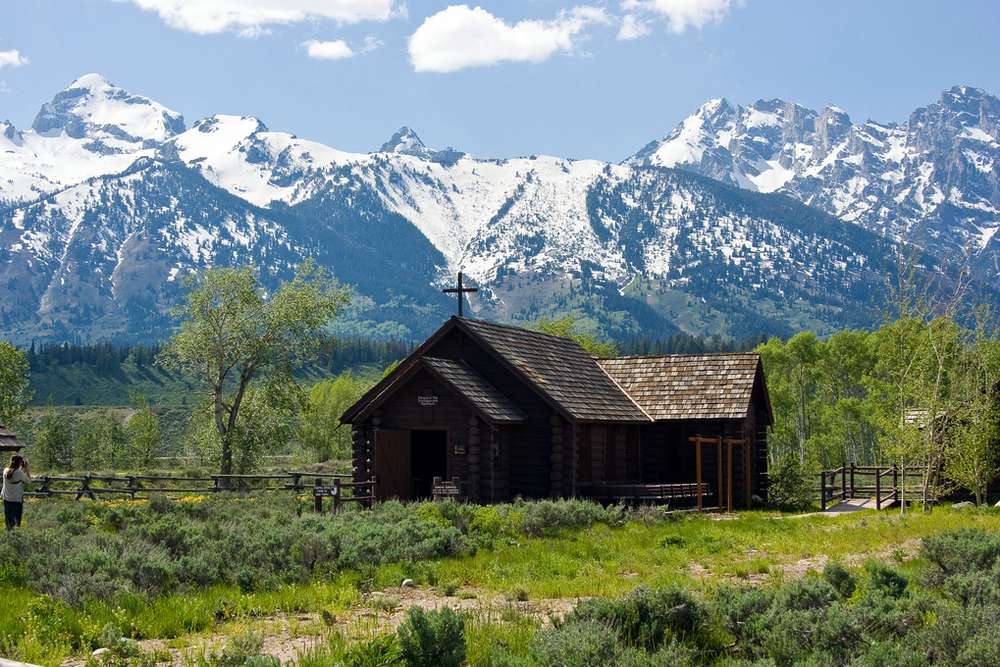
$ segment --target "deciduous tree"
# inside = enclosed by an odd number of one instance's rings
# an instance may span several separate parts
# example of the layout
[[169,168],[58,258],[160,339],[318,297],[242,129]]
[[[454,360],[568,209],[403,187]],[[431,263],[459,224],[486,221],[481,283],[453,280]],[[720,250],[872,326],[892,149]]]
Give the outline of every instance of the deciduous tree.
[[31,394],[29,386],[29,367],[25,353],[7,341],[0,341],[0,424],[8,425],[15,428],[20,425],[26,408],[31,398]]
[[346,456],[350,450],[350,428],[340,423],[340,417],[344,411],[359,399],[371,384],[357,378],[348,371],[336,377],[318,382],[311,388],[305,407],[300,418],[299,431],[301,443],[310,451],[317,462],[322,462],[334,457]]
[[325,337],[325,329],[347,302],[347,292],[312,264],[308,263],[300,267],[294,279],[281,285],[272,295],[267,293],[250,267],[210,269],[194,276],[186,302],[180,310],[181,327],[162,353],[162,360],[168,366],[198,377],[208,389],[212,421],[219,444],[219,467],[221,474],[232,474],[234,466],[234,450],[240,432],[242,408],[254,380],[262,376],[282,376],[290,382],[292,366],[312,357]]
[[596,358],[615,357],[618,353],[615,344],[608,341],[603,341],[593,334],[582,330],[575,318],[569,315],[556,319],[542,318],[536,322],[535,327],[538,331],[551,335],[572,339],[584,349],[587,353]]
[[145,401],[140,401],[136,412],[131,415],[125,424],[125,431],[128,442],[128,457],[133,465],[142,468],[149,468],[162,442],[162,437],[159,419]]

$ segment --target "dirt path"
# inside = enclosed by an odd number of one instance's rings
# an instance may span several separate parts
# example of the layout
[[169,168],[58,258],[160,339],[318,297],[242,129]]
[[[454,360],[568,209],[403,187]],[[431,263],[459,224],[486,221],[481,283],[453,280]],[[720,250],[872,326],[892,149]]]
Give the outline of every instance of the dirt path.
[[[535,617],[544,625],[550,625],[553,618],[564,617],[582,598],[558,598],[531,600],[512,600],[471,588],[463,588],[453,596],[446,596],[434,589],[411,587],[395,587],[365,595],[362,606],[337,614],[324,613],[282,614],[248,621],[246,626],[265,636],[262,653],[278,658],[284,664],[293,664],[299,655],[307,650],[334,627],[350,636],[363,636],[395,630],[402,622],[409,608],[415,606],[429,611],[446,607],[482,618],[500,620],[507,614],[514,612]],[[174,659],[170,662],[158,663],[167,666],[184,665],[184,657],[221,652],[232,633],[217,633],[209,636],[190,636],[182,647],[177,640],[169,642],[159,639],[143,640],[138,643],[145,651],[168,651]],[[63,662],[61,667],[83,667],[85,660],[74,659]]]
[[[512,611],[537,618],[546,626],[555,618],[563,618],[582,598],[555,598],[517,601],[471,588],[460,589],[457,595],[447,596],[434,589],[411,587],[396,587],[368,594],[361,605],[351,610],[333,615],[329,613],[284,614],[248,621],[247,626],[265,637],[262,652],[289,664],[332,629],[336,628],[350,636],[365,636],[394,630],[403,620],[408,609],[413,605],[429,611],[446,607],[487,619],[501,619]],[[231,633],[219,633],[205,636],[191,636],[184,641],[144,640],[139,643],[146,651],[168,651],[174,660],[160,664],[166,666],[184,665],[184,657],[219,652],[224,648]],[[752,573],[737,580],[753,585],[761,585],[772,579],[776,569],[781,571],[785,579],[799,579],[811,570],[821,570],[831,559],[823,554],[773,566],[767,573]],[[917,556],[920,540],[914,539],[902,543],[889,545],[877,551],[849,554],[839,559],[847,567],[859,567],[869,558],[886,561],[911,559]],[[688,576],[700,580],[722,577],[696,562],[687,567]],[[68,660],[61,667],[83,667],[84,660]],[[766,552],[752,551],[744,555],[747,560],[764,557]]]

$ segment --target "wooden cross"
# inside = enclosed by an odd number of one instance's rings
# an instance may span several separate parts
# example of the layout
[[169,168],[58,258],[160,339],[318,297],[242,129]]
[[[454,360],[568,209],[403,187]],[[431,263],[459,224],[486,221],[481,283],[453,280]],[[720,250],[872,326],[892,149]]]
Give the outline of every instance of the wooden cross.
[[468,293],[473,293],[478,292],[478,288],[468,288],[463,286],[463,273],[459,271],[458,276],[457,287],[453,288],[447,288],[441,291],[448,294],[456,294],[458,303],[458,316],[463,317],[463,309],[464,295]]

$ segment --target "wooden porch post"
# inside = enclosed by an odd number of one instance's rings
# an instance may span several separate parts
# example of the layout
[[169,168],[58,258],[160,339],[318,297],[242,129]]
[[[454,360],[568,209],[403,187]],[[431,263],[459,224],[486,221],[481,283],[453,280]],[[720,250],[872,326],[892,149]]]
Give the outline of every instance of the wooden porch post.
[[754,449],[752,445],[754,441],[748,437],[743,441],[744,462],[745,484],[744,494],[745,498],[745,507],[750,510],[752,502],[752,471],[751,467],[754,454]]
[[732,496],[733,492],[733,463],[732,459],[733,449],[733,440],[729,439],[727,443],[727,506],[728,512],[732,513],[733,509],[733,500]]
[[723,486],[724,482],[723,473],[723,458],[722,437],[720,436],[716,439],[717,459],[717,480],[718,484],[717,489],[717,494],[718,506],[720,510],[724,507],[723,500]]
[[695,436],[690,439],[694,442],[696,449],[696,454],[695,458],[696,466],[696,488],[697,508],[698,512],[702,510],[702,459],[701,454],[702,444],[700,436]]

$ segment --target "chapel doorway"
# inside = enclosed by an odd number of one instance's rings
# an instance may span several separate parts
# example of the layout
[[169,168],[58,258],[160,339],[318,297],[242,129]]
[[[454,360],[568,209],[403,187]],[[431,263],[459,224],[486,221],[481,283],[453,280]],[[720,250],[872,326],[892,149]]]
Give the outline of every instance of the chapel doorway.
[[432,494],[433,478],[438,477],[447,480],[447,430],[412,430],[410,434],[410,451],[412,482],[412,499],[423,499],[430,498]]

